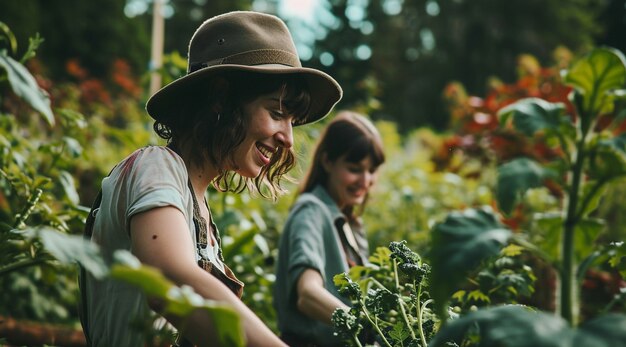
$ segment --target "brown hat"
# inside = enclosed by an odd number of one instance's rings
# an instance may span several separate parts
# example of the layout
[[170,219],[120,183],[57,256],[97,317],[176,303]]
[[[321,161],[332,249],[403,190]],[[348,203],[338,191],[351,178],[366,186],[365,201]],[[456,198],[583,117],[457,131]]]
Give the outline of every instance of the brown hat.
[[302,67],[292,37],[283,21],[274,15],[244,11],[235,11],[213,17],[205,21],[196,31],[190,40],[186,75],[170,83],[155,93],[147,102],[146,108],[151,117],[157,120],[162,120],[179,110],[181,99],[197,86],[199,82],[207,81],[221,72],[230,71],[246,71],[267,74],[293,74],[301,76],[307,83],[311,98],[310,111],[306,118],[296,121],[296,126],[316,121],[326,116],[342,96],[342,89],[334,79],[325,73],[315,69]]

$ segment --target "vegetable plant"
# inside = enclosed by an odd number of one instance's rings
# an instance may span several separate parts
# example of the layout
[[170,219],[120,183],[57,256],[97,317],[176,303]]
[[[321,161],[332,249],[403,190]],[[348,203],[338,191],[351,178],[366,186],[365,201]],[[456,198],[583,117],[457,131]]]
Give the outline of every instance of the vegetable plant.
[[[570,69],[562,73],[563,82],[573,87],[569,97],[572,107],[567,108],[565,104],[536,98],[527,98],[500,109],[500,126],[511,127],[533,141],[541,141],[551,146],[556,155],[541,161],[526,157],[515,158],[499,166],[496,193],[498,209],[507,216],[523,203],[525,194],[532,189],[547,186],[560,192],[559,209],[546,211],[531,216],[536,233],[542,235],[542,242],[533,245],[523,234],[515,234],[500,222],[503,217],[491,209],[471,209],[452,214],[433,228],[433,248],[431,259],[433,270],[431,291],[434,297],[436,310],[443,320],[448,319],[446,309],[449,297],[464,280],[466,275],[484,259],[495,254],[511,241],[533,252],[553,266],[559,275],[558,317],[515,305],[482,309],[446,323],[431,342],[431,346],[443,346],[452,343],[464,346],[623,346],[626,342],[625,315],[600,311],[596,317],[579,324],[579,285],[588,268],[601,261],[606,261],[623,275],[626,264],[626,253],[622,242],[602,243],[603,221],[593,215],[601,201],[604,192],[626,175],[626,134],[622,132],[622,124],[626,115],[626,60],[621,52],[608,48],[598,48],[574,62]],[[623,293],[616,296],[611,306],[623,298]]]
[[378,341],[381,346],[425,346],[433,334],[438,320],[429,306],[432,301],[429,294],[428,278],[431,268],[419,255],[408,248],[405,241],[390,243],[389,247],[379,247],[370,258],[370,264],[352,267],[349,272],[336,275],[334,280],[341,293],[350,299],[353,305],[349,311],[338,309],[333,313],[332,320],[336,334],[349,346],[362,346],[361,340],[368,342]]

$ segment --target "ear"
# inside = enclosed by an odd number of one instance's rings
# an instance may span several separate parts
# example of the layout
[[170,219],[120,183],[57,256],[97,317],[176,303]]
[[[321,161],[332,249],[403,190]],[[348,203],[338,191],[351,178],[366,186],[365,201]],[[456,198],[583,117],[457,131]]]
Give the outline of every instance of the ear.
[[326,152],[323,152],[321,158],[321,164],[325,172],[329,172],[331,170],[332,162],[332,161],[328,159],[328,156]]

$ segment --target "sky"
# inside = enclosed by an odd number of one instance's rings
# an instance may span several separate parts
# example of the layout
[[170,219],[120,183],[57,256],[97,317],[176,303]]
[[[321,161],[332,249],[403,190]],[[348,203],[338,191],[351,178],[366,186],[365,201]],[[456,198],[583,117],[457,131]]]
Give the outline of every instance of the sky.
[[320,5],[318,0],[296,0],[286,1],[284,0],[280,2],[279,9],[281,15],[292,17],[297,17],[302,19],[306,21],[313,21],[313,14],[317,9]]
[[[326,9],[324,5],[326,0],[254,0],[252,9],[263,12],[272,12],[276,11],[278,15],[286,21],[294,38],[301,60],[308,60],[312,57],[312,52],[311,48],[316,38],[322,38],[327,33],[315,22],[324,21],[327,26],[334,18]],[[146,12],[152,4],[152,0],[127,0],[127,4],[125,10],[127,16],[132,17]],[[169,4],[171,0],[161,0],[163,3],[162,11],[165,18],[170,17],[173,13],[173,8]],[[211,0],[194,0],[197,4],[201,5]],[[355,0],[357,3],[363,0]]]

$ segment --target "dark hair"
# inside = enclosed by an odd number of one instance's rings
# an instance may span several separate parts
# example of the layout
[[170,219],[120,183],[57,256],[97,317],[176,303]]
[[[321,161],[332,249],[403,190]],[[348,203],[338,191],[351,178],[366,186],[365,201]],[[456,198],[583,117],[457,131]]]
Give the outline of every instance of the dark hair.
[[228,171],[225,167],[234,167],[234,150],[245,140],[247,123],[242,111],[244,105],[261,96],[280,90],[282,103],[288,112],[298,119],[304,119],[308,116],[311,102],[308,88],[305,81],[297,75],[265,74],[236,71],[221,74],[209,82],[198,86],[192,95],[187,95],[181,102],[180,113],[154,123],[154,130],[161,137],[167,140],[169,144],[190,157],[193,164],[200,165],[208,160],[218,169],[218,175],[213,182],[213,186],[220,191],[242,192],[246,187],[253,192],[258,191],[262,196],[274,199],[284,191],[280,184],[281,179],[295,164],[295,157],[292,149],[279,147],[278,152],[272,156],[271,162],[262,168],[261,173],[254,179],[243,177],[233,171]]
[[[357,113],[349,111],[342,111],[327,125],[316,147],[311,165],[299,193],[312,191],[318,185],[327,186],[328,175],[322,164],[324,154],[328,160],[333,162],[340,158],[345,156],[345,160],[351,163],[357,163],[369,156],[372,161],[374,171],[385,161],[381,136],[372,123],[365,117]],[[358,214],[354,212],[353,206],[347,206],[343,211],[350,220],[355,220],[357,215],[362,212],[365,202]]]

